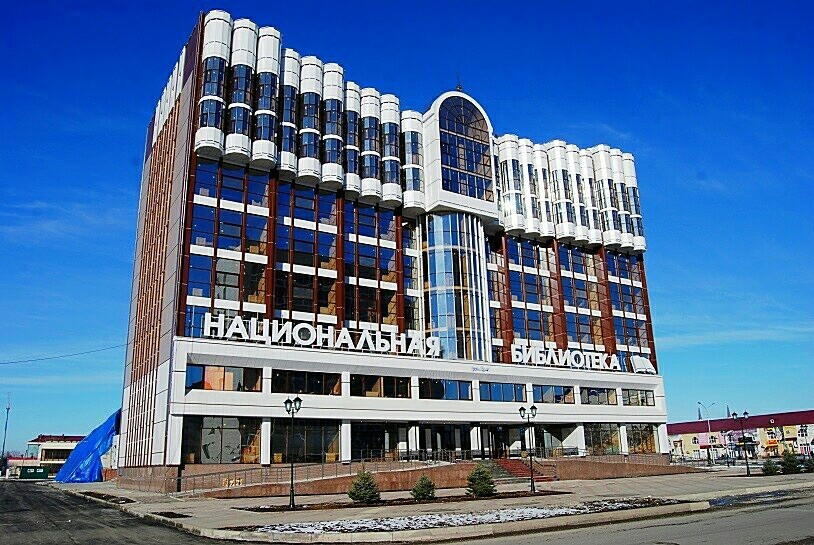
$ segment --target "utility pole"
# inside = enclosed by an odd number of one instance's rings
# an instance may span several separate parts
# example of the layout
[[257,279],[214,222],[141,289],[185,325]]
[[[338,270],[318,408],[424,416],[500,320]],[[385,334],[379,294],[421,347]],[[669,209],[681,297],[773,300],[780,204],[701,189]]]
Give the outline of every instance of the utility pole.
[[707,451],[708,465],[711,466],[714,464],[715,459],[714,452],[712,447],[711,434],[711,426],[710,422],[709,409],[713,406],[718,402],[714,402],[709,405],[706,405],[698,401],[697,404],[705,409],[706,415],[707,425],[708,431],[707,444],[708,448]]
[[2,447],[0,451],[0,459],[2,459],[2,466],[0,466],[0,477],[5,473],[7,463],[5,453],[6,455],[6,440],[8,425],[9,415],[11,408],[11,397],[9,392],[6,408],[6,415],[4,427],[4,431]]

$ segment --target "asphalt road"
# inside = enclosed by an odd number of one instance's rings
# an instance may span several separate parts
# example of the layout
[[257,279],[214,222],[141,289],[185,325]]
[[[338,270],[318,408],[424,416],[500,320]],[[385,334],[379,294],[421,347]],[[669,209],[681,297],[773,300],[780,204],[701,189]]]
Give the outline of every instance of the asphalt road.
[[478,541],[477,545],[528,545],[548,543],[563,545],[689,545],[703,544],[726,545],[814,545],[814,495],[803,498],[723,509],[715,509],[695,514],[544,533],[510,536]]
[[127,545],[131,544],[146,545],[185,545],[189,544],[236,545],[233,541],[210,540],[136,518],[123,513],[117,509],[89,500],[85,500],[37,483],[0,480],[0,545],[63,545],[67,544],[84,545]]
[[[706,544],[814,545],[814,495],[733,508],[717,509],[697,514],[570,530],[513,536],[477,541],[477,545],[527,545],[549,543],[560,545],[683,545]],[[185,545],[189,544],[234,545],[233,541],[210,540],[129,516],[114,508],[73,496],[33,482],[0,481],[0,545],[98,544],[113,545],[135,544],[142,545]]]

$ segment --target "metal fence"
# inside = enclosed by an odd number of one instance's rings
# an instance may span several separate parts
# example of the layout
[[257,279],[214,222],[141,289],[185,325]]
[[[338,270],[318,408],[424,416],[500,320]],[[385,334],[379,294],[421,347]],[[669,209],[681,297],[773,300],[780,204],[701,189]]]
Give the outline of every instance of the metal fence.
[[[427,450],[367,450],[354,452],[354,459],[347,461],[316,463],[294,463],[294,482],[301,482],[356,475],[362,468],[372,473],[425,468],[440,465],[500,458],[526,458],[532,455],[537,463],[566,458],[577,458],[609,463],[629,463],[666,464],[665,454],[595,454],[587,449],[567,448],[540,448],[528,450],[513,449],[497,450],[493,454],[488,450],[459,450],[449,449]],[[175,495],[191,495],[203,492],[267,484],[288,484],[291,478],[291,462],[259,467],[243,467],[207,473],[191,474],[166,479],[164,489]]]

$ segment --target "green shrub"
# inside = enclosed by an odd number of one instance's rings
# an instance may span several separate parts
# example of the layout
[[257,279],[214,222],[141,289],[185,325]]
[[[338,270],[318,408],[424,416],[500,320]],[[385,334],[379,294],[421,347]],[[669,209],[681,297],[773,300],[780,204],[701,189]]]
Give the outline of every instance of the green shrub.
[[781,469],[784,474],[794,474],[800,472],[800,462],[796,454],[788,450],[783,453],[782,458],[780,462]]
[[467,479],[467,494],[477,498],[493,496],[496,492],[495,484],[490,469],[482,464],[478,464],[475,468],[469,475]]
[[805,471],[810,473],[814,471],[814,458],[810,454],[809,457],[804,463],[804,467]]
[[435,498],[435,492],[436,488],[434,482],[425,474],[423,474],[416,483],[410,492],[412,497],[417,501],[427,501]]
[[773,460],[769,459],[764,463],[762,467],[762,471],[764,475],[777,475],[780,471],[780,466]]
[[359,471],[348,492],[350,499],[358,503],[374,503],[380,501],[380,493],[377,485],[371,473],[367,471],[364,468]]

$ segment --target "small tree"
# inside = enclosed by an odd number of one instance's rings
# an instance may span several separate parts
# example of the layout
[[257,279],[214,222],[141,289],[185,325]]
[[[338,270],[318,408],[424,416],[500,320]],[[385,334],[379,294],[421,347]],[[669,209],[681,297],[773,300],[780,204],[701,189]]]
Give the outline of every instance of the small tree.
[[493,496],[496,492],[495,484],[490,470],[484,464],[478,464],[469,475],[467,481],[467,494],[477,498]]
[[800,463],[797,455],[790,451],[791,450],[786,450],[783,454],[782,458],[780,462],[781,469],[784,474],[794,474],[800,472]]
[[380,501],[380,493],[377,485],[371,473],[367,471],[364,468],[359,471],[348,492],[348,495],[353,502],[370,504]]
[[762,469],[762,473],[765,475],[777,475],[780,471],[780,466],[773,460],[769,459],[763,464]]
[[804,466],[805,471],[810,473],[814,472],[814,457],[810,456],[809,454],[809,458],[805,461]]
[[417,501],[427,501],[435,499],[435,492],[436,488],[434,482],[425,474],[422,475],[411,490],[412,497]]

